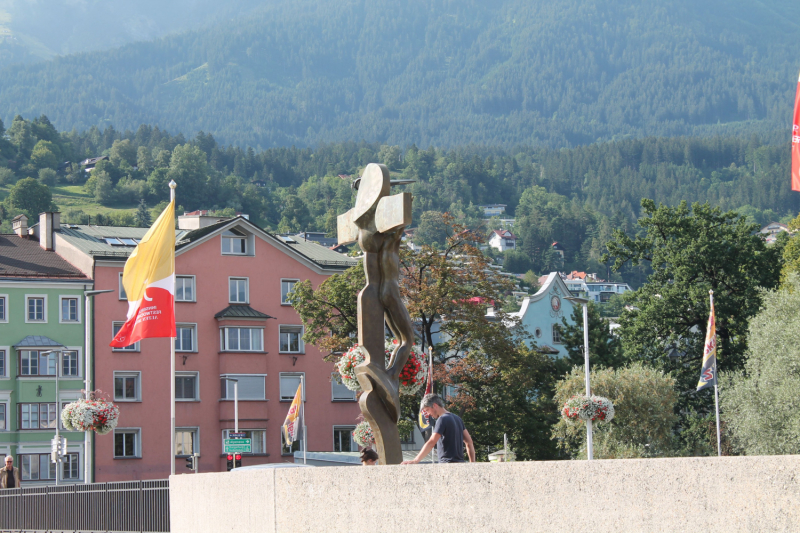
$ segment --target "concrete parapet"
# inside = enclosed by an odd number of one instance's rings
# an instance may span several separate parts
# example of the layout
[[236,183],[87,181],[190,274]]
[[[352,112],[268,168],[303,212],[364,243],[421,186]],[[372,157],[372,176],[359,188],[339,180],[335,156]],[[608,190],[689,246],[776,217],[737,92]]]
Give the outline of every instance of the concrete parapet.
[[269,469],[237,473],[189,474],[170,477],[171,533],[350,532],[354,531],[397,532],[524,532],[577,531],[608,532],[717,531],[800,531],[800,456],[743,457],[533,462],[479,464]]

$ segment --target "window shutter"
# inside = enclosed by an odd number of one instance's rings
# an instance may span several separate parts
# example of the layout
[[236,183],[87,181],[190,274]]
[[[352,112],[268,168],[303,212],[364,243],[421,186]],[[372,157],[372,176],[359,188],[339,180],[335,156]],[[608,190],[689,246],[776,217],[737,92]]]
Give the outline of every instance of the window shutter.
[[[263,376],[231,376],[238,379],[238,389],[239,399],[265,399],[265,380]],[[228,398],[233,400],[233,383],[229,382]]]
[[355,400],[355,391],[351,391],[343,384],[339,382],[338,374],[333,372],[331,381],[332,387],[332,400]]
[[301,381],[300,375],[288,374],[282,374],[280,377],[280,400],[293,400]]

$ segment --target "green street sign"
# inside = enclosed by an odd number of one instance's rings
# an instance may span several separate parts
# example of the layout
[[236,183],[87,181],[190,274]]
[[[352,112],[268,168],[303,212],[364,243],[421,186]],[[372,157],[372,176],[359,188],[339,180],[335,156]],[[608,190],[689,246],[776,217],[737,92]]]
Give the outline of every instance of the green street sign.
[[224,453],[251,453],[251,439],[224,439]]

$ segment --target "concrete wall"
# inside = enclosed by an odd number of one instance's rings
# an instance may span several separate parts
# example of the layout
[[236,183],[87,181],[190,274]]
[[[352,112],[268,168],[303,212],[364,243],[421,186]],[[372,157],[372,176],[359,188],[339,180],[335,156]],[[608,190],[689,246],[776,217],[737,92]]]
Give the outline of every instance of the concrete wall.
[[385,532],[487,532],[584,531],[600,532],[721,531],[800,531],[800,456],[744,457],[544,462],[374,467],[289,468],[242,472],[173,476],[170,481],[171,533],[340,532],[364,531]]

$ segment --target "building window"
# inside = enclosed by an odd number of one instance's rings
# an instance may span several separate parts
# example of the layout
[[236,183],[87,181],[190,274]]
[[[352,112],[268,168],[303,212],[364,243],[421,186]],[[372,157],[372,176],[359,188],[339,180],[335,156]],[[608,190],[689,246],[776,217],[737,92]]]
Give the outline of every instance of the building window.
[[[252,429],[244,430],[240,429],[240,433],[245,433],[245,438],[251,439],[251,454],[266,454],[266,430],[260,429]],[[222,449],[224,453],[224,439],[230,438],[229,433],[235,431],[232,429],[227,429],[222,431]]]
[[224,232],[221,237],[222,243],[222,254],[244,255],[247,254],[247,235],[243,232],[236,228],[232,228]]
[[355,429],[355,426],[333,426],[333,430],[334,452],[353,452],[358,451],[358,446],[353,439],[352,433]]
[[303,451],[303,445],[302,430],[298,434],[298,440],[293,442],[288,446],[284,441],[283,431],[281,431],[281,455],[292,455],[296,451]]
[[175,439],[175,450],[176,456],[189,456],[195,453],[199,453],[199,442],[197,438],[197,428],[176,428]]
[[7,416],[7,403],[0,403],[0,431],[4,431],[8,429]]
[[78,365],[78,351],[64,351],[62,354],[62,376],[79,376]]
[[119,274],[118,290],[119,288],[119,297],[118,295],[119,300],[127,300],[127,297],[125,289],[123,283],[123,274],[121,271]]
[[42,296],[35,297],[27,297],[27,305],[26,322],[46,322],[46,315],[45,311],[46,307],[46,297]]
[[290,305],[287,299],[288,294],[293,291],[294,287],[299,280],[287,280],[281,279],[281,305]]
[[6,356],[7,352],[4,350],[0,350],[0,377],[7,377],[7,361]]
[[176,276],[175,299],[176,302],[195,302],[195,276]]
[[35,351],[20,351],[20,375],[25,376],[55,376],[57,367],[57,358],[58,354],[55,352],[46,353]]
[[176,333],[177,335],[175,343],[175,351],[192,352],[196,351],[195,346],[195,339],[196,325],[189,325],[183,324],[176,327]]
[[54,480],[56,476],[56,464],[51,462],[50,458],[50,454],[18,454],[20,464],[22,480],[25,481],[48,480]]
[[62,297],[60,300],[60,322],[64,323],[67,322],[80,322],[78,304],[78,298],[68,297]]
[[280,335],[280,342],[279,353],[303,353],[304,349],[302,340],[303,330],[303,326],[280,325],[279,327]]
[[8,322],[8,312],[7,307],[8,303],[8,299],[7,295],[0,295],[0,322]]
[[79,471],[80,473],[80,465],[79,454],[75,453],[69,453],[63,459],[62,466],[62,479],[67,480],[76,480],[80,478]]
[[356,392],[349,389],[342,383],[338,372],[331,373],[332,401],[356,401]]
[[114,372],[114,399],[117,401],[140,401],[140,372]]
[[[292,401],[294,398],[300,384],[304,382],[304,373],[287,373],[283,372],[279,374],[280,386],[280,401]],[[305,387],[303,387],[302,396],[302,400],[305,401]]]
[[229,278],[229,303],[248,303],[248,278]]
[[562,342],[560,325],[556,324],[553,324],[552,331],[552,336],[554,345],[555,344],[561,344]]
[[[265,400],[265,375],[224,375],[220,377],[226,377],[233,378],[238,380],[238,400]],[[221,380],[221,400],[234,400],[234,382],[226,380]]]
[[193,401],[199,401],[198,386],[198,374],[194,372],[192,373],[176,373],[175,382],[176,396],[176,400]]
[[[139,341],[135,343],[121,348],[112,347],[112,351],[122,351],[137,352],[140,350],[140,346]],[[117,334],[124,324],[123,322],[112,322],[112,338],[116,337]]]
[[263,351],[263,328],[257,328],[227,327],[223,329],[223,351],[255,351],[259,352]]
[[55,429],[56,419],[56,403],[19,403],[20,417],[20,429],[24,430],[43,429]]
[[140,430],[136,429],[120,429],[114,431],[114,458],[136,458],[141,456],[140,441]]

